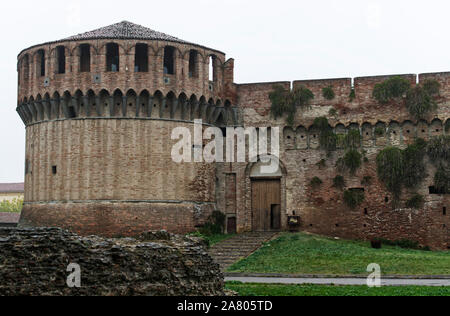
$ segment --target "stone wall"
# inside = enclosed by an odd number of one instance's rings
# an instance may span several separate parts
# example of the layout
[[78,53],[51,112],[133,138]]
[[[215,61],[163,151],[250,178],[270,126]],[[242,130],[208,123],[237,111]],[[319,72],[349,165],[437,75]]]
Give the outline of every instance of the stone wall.
[[[450,196],[430,194],[429,187],[433,186],[435,169],[431,163],[427,162],[427,176],[420,187],[413,191],[405,191],[400,202],[403,208],[408,199],[416,192],[423,195],[426,201],[424,208],[419,210],[403,209],[392,210],[392,196],[377,179],[376,168],[376,154],[387,146],[396,146],[404,148],[418,137],[428,140],[435,136],[449,134],[444,127],[450,121],[450,73],[419,74],[419,84],[428,79],[436,79],[441,85],[438,110],[424,120],[415,121],[411,116],[402,102],[392,102],[381,106],[372,96],[373,87],[391,76],[385,76],[358,78],[354,79],[355,99],[350,99],[352,79],[307,80],[293,82],[293,87],[304,86],[312,90],[315,96],[309,108],[298,110],[293,127],[287,126],[285,118],[274,119],[270,113],[271,104],[269,95],[275,85],[281,85],[289,90],[290,82],[261,83],[237,85],[238,103],[242,111],[243,125],[247,127],[279,127],[281,134],[281,146],[280,161],[285,172],[282,181],[282,202],[286,215],[296,214],[301,216],[301,230],[331,236],[354,239],[367,239],[378,237],[395,240],[402,239],[411,239],[436,249],[447,249],[450,245],[449,218]],[[313,124],[316,117],[327,116],[331,126],[337,134],[345,134],[352,129],[359,129],[363,137],[362,147],[367,153],[368,162],[363,165],[356,175],[342,174],[346,181],[345,189],[364,188],[366,196],[365,203],[353,211],[343,203],[343,191],[333,188],[333,180],[339,173],[335,167],[337,158],[344,153],[341,147],[332,157],[327,157],[327,153],[320,149],[319,131],[314,129]],[[220,183],[218,187],[219,196],[235,196],[237,201],[237,225],[240,232],[252,230],[251,221],[252,217],[251,182],[247,170],[251,164],[234,163],[221,165],[219,173]],[[224,185],[231,174],[237,176],[236,192],[229,192],[230,188]],[[332,100],[326,100],[322,95],[322,89],[331,86],[337,96]],[[315,176],[320,177],[324,184],[317,190],[313,190],[309,184]],[[366,176],[371,176],[374,182],[370,185],[362,185],[361,180]],[[417,76],[405,74],[405,78],[415,84]],[[380,136],[376,135],[375,130],[380,126],[386,134]],[[228,208],[218,197],[218,203],[220,210]],[[337,110],[337,117],[330,117],[329,113],[331,109]],[[325,167],[319,167],[318,163],[323,159],[327,162]],[[287,221],[283,217],[282,227],[287,230]]]
[[215,165],[197,163],[179,164],[172,161],[171,154],[172,145],[171,136],[172,130],[177,127],[186,127],[193,133],[193,124],[177,122],[138,120],[90,120],[69,120],[37,124],[27,128],[27,139],[26,158],[28,162],[25,186],[25,204],[20,225],[27,226],[61,227],[71,229],[80,234],[101,234],[107,236],[134,233],[147,230],[169,229],[173,232],[182,233],[192,231],[206,220],[214,209],[215,197]]
[[[224,280],[218,265],[214,263],[206,252],[205,245],[198,240],[168,234],[164,232],[143,234],[133,239],[106,239],[93,236],[86,238],[58,229],[10,229],[0,228],[0,279],[0,295],[13,296],[19,295],[56,296],[214,296],[223,295]],[[79,265],[81,270],[81,288],[68,288],[66,281],[71,272],[67,272],[67,267],[73,263]]]

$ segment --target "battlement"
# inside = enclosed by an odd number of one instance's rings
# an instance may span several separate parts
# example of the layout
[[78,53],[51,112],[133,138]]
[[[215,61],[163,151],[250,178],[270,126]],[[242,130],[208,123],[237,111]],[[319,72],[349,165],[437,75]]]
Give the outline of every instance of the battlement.
[[[409,81],[412,85],[421,84],[428,80],[437,80],[441,85],[441,96],[445,97],[450,96],[450,72],[438,72],[440,73],[411,74],[389,75],[370,76],[351,78],[325,79],[313,80],[299,80],[293,82],[293,87],[305,86],[313,92],[315,96],[313,103],[318,103],[326,105],[331,104],[357,103],[361,105],[377,102],[372,97],[375,86],[384,81],[394,77],[400,77]],[[336,97],[332,100],[328,100],[323,97],[322,89],[328,87],[332,87]],[[354,88],[354,98],[351,100],[350,95]]]
[[[375,85],[394,77],[401,77],[407,79],[412,85],[421,84],[428,80],[437,80],[441,85],[441,97],[450,97],[450,72],[439,72],[437,73],[411,74],[389,75],[370,76],[351,78],[338,78],[324,79],[302,80],[297,80],[292,83],[293,88],[304,86],[309,89],[314,93],[315,97],[312,103],[316,105],[340,105],[351,104],[366,105],[378,102],[372,96]],[[276,85],[281,85],[286,88],[290,88],[290,82],[286,81],[282,82],[250,83],[237,85],[241,91],[261,91],[271,90]],[[335,94],[335,98],[331,100],[327,100],[323,95],[323,89],[331,86]],[[354,90],[354,98],[350,98],[353,88]]]

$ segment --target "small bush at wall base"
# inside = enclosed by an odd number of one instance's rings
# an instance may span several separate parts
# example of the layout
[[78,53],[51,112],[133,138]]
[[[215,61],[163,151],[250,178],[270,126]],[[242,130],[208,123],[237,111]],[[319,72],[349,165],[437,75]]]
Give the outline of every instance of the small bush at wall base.
[[208,236],[220,234],[223,234],[225,226],[226,216],[222,212],[218,211],[214,211],[210,217],[209,216],[208,222],[198,231],[203,235]]
[[380,242],[384,245],[396,247],[399,247],[403,249],[422,250],[426,251],[430,251],[430,247],[421,247],[419,243],[416,241],[409,240],[405,239],[393,241],[387,239],[379,238],[378,238],[374,240],[378,240]]
[[424,207],[425,201],[424,197],[422,195],[418,194],[415,194],[411,199],[406,202],[406,206],[407,208],[416,209],[421,209]]
[[333,100],[335,98],[335,94],[332,87],[330,85],[329,87],[323,88],[322,93],[324,98],[328,100]]
[[364,202],[365,198],[365,194],[364,191],[360,190],[346,190],[344,193],[344,201],[348,207],[352,208],[353,209],[360,205]]

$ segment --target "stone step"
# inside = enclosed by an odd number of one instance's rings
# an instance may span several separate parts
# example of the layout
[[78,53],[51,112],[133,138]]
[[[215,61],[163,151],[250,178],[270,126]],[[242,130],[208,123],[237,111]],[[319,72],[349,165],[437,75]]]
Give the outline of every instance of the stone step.
[[209,252],[210,256],[221,266],[222,270],[224,270],[233,264],[247,257],[262,246],[266,242],[275,236],[277,233],[245,233],[247,234],[238,235],[229,239],[212,246]]

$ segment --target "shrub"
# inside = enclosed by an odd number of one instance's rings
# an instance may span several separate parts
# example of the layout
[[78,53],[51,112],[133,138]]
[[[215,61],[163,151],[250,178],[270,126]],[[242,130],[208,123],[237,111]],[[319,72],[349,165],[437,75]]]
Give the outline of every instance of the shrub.
[[352,208],[353,209],[360,205],[364,202],[365,198],[365,192],[362,190],[346,190],[344,193],[344,201],[348,207]]
[[329,115],[331,117],[337,118],[338,116],[338,111],[336,109],[332,108],[331,110],[330,108]]
[[354,175],[359,168],[361,167],[362,163],[362,154],[358,151],[354,149],[350,149],[344,156],[342,161],[346,169],[349,170],[350,174]]
[[345,145],[347,149],[352,149],[359,148],[361,144],[362,138],[362,136],[359,130],[353,129],[349,131],[345,138]]
[[328,86],[330,87],[323,88],[322,91],[323,97],[328,100],[333,100],[335,98],[335,94],[333,90],[332,86]]
[[432,162],[436,165],[438,165],[443,162],[450,162],[450,135],[442,136],[435,137],[428,142],[427,153]]
[[315,119],[314,123],[314,127],[318,129],[320,133],[320,145],[322,149],[328,151],[326,152],[330,153],[336,150],[337,146],[337,137],[330,126],[327,118],[325,117],[320,117]]
[[312,188],[316,189],[320,187],[323,183],[323,182],[320,178],[316,177],[315,177],[311,180],[310,184]]
[[435,188],[441,192],[445,192],[450,193],[450,167],[441,164],[437,170],[434,178],[434,182]]
[[431,96],[434,96],[439,95],[441,86],[439,82],[435,80],[428,80],[424,82],[423,87],[426,92]]
[[202,235],[207,236],[215,235],[219,234],[223,234],[225,227],[226,215],[219,211],[214,211],[210,217],[209,217],[207,222],[199,231]]
[[408,91],[406,101],[406,106],[412,116],[418,120],[426,117],[428,113],[432,112],[437,108],[437,104],[434,100],[432,96],[427,91],[424,87],[416,86]]
[[416,194],[410,199],[406,202],[406,206],[407,208],[416,209],[421,209],[424,207],[425,201],[424,197],[422,195],[418,194]]
[[22,199],[18,199],[16,198],[11,201],[7,201],[7,200],[0,202],[0,212],[9,213],[20,213],[22,210],[24,201],[22,197]]
[[445,125],[445,131],[448,132],[450,131],[450,119],[448,120],[447,121]]
[[374,239],[379,241],[383,244],[388,246],[399,247],[404,249],[421,250],[429,250],[429,248],[427,247],[422,248],[417,241],[414,241],[405,239],[394,241],[393,241],[386,239],[380,238]]
[[387,103],[393,99],[401,97],[409,90],[411,85],[409,81],[401,77],[396,76],[376,85],[375,86],[373,92],[373,97],[379,102],[383,104]]
[[398,199],[400,196],[404,171],[403,154],[401,150],[397,148],[393,147],[388,147],[379,153],[377,157],[377,171],[379,179],[384,183],[388,190],[394,194],[394,197]]
[[292,126],[294,122],[295,115],[298,107],[304,107],[308,105],[310,101],[314,98],[314,94],[307,88],[302,86],[294,89],[293,91],[287,90],[281,85],[276,85],[278,86],[274,86],[273,91],[268,95],[272,103],[271,112],[275,119],[287,114],[287,123]]
[[356,95],[355,88],[352,88],[349,96],[349,102],[353,102],[356,97]]
[[424,158],[426,154],[426,144],[424,140],[419,139],[413,144],[408,146],[403,152],[403,164],[404,162],[403,170],[404,168],[403,177],[403,183],[406,187],[410,188],[414,188],[418,186],[426,176],[426,167],[424,162]]
[[375,135],[379,137],[381,137],[385,135],[385,129],[381,127],[376,127],[375,131]]
[[424,159],[426,152],[426,142],[422,139],[417,139],[415,143],[409,146],[403,151],[394,147],[387,148],[380,152],[377,157],[377,171],[379,179],[385,184],[387,188],[394,196],[394,202],[399,200],[403,186],[410,188],[415,188],[421,183],[426,176],[426,167],[424,163]]
[[333,179],[333,187],[340,189],[343,189],[345,186],[345,180],[343,176],[339,175]]

